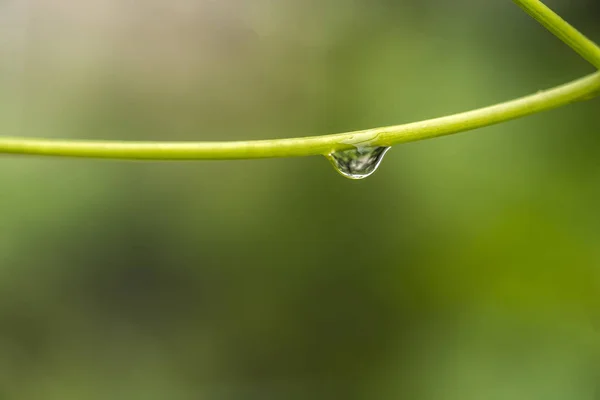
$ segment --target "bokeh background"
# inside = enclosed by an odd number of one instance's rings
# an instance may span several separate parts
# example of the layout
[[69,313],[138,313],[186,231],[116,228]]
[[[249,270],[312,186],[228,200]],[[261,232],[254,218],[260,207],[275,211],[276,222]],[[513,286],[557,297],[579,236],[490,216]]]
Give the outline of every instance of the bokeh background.
[[[323,157],[242,161],[163,163],[60,159],[0,155],[0,399],[460,399],[600,399],[600,102],[593,100],[481,130],[398,146],[390,150],[377,174],[361,182],[339,177]],[[593,72],[591,67],[508,0],[279,0],[4,0],[0,2],[0,135],[138,140],[224,140],[277,138],[333,133],[402,123],[463,111],[535,92]],[[600,41],[600,8],[595,0],[546,0],[548,4],[593,39]]]

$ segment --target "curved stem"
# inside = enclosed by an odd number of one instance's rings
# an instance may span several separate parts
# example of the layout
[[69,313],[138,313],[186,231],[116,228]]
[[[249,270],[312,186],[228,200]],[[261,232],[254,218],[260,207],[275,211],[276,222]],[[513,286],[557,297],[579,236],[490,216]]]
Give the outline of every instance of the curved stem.
[[191,159],[240,159],[303,156],[326,154],[338,150],[348,149],[358,145],[388,145],[431,138],[483,127],[561,106],[584,98],[600,90],[600,71],[564,85],[529,96],[488,107],[444,117],[401,125],[340,134],[310,137],[272,140],[221,142],[132,142],[106,141],[81,141],[0,137],[0,152],[9,153],[80,157],[131,159],[178,160]]
[[[358,146],[383,146],[431,138],[466,131],[499,123],[565,105],[572,102],[591,98],[600,93],[600,71],[563,85],[518,99],[479,109],[434,119],[400,125],[332,135],[285,139],[221,142],[141,142],[61,140],[9,137],[0,137],[0,153],[77,157],[160,160],[225,159],[243,159],[321,155]],[[595,66],[600,68],[600,48],[537,0],[512,0]]]
[[600,48],[593,42],[568,23],[539,0],[512,0],[534,19],[535,19],[553,34],[568,45],[582,57],[597,68],[600,69]]

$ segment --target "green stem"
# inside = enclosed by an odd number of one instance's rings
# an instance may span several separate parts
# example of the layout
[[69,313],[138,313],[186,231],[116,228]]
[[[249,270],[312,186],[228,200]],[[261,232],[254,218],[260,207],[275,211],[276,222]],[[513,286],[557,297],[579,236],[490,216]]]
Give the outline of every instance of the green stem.
[[389,145],[431,138],[483,127],[561,106],[586,97],[600,90],[600,71],[567,84],[529,96],[488,107],[444,117],[401,125],[340,134],[287,139],[226,142],[138,142],[62,140],[0,137],[0,152],[9,153],[55,156],[85,157],[127,159],[177,160],[192,159],[239,159],[304,156],[326,154],[333,151],[351,148],[355,145]]
[[564,42],[586,60],[600,70],[600,48],[592,41],[585,36],[546,6],[540,0],[512,0],[522,9],[541,24],[553,34]]
[[[0,153],[53,156],[159,160],[226,159],[242,159],[320,155],[351,148],[358,145],[371,146],[387,146],[462,132],[495,124],[555,108],[580,100],[588,99],[600,93],[600,71],[563,85],[518,99],[479,109],[434,119],[400,125],[332,135],[285,139],[221,142],[138,142],[58,140],[35,138],[0,137]],[[596,67],[600,68],[600,48],[537,0],[512,0]]]

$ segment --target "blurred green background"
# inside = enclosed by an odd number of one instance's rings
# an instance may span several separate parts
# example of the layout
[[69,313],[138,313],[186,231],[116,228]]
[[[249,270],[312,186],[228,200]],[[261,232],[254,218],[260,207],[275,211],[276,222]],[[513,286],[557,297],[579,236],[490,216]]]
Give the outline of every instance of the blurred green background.
[[[158,163],[0,156],[0,399],[600,399],[600,160],[600,103],[596,99],[482,130],[393,147],[375,175],[361,182],[342,179],[322,157],[244,161]],[[277,138],[333,133],[402,123],[468,110],[549,88],[593,71],[591,67],[509,1],[458,0],[159,0],[132,2],[113,0],[4,0],[0,2],[0,131],[2,135],[98,139],[217,140]],[[593,39],[600,42],[600,8],[595,0],[546,0],[549,5]]]

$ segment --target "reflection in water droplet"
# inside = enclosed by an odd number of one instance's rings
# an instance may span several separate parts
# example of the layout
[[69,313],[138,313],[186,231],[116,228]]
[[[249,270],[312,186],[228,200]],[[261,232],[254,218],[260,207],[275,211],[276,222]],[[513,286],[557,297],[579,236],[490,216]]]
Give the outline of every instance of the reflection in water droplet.
[[381,162],[385,154],[391,147],[365,147],[367,146],[331,153],[326,156],[338,172],[345,177],[351,179],[363,179],[373,174]]

